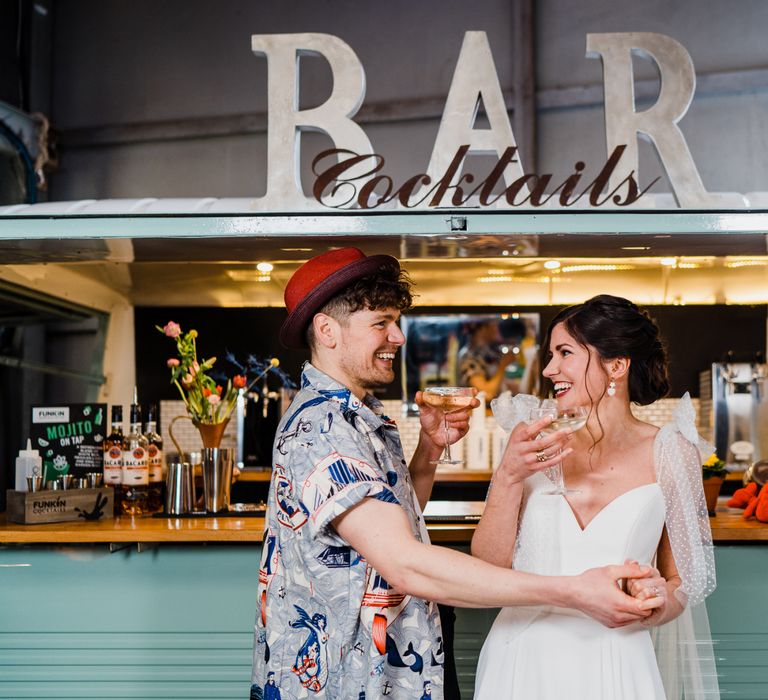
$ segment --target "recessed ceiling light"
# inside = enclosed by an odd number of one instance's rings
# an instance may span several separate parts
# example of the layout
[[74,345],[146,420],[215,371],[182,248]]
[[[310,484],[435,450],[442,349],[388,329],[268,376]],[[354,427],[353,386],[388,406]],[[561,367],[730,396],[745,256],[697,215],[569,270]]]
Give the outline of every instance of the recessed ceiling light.
[[232,270],[227,270],[226,273],[229,278],[236,282],[244,283],[263,282],[270,282],[272,277],[268,274],[264,274],[254,269],[236,269]]
[[730,260],[725,262],[725,267],[730,268],[735,268],[757,266],[766,266],[766,260],[750,259],[742,259],[740,260]]
[[664,258],[660,259],[660,261],[661,266],[671,267],[676,265],[677,263],[677,259],[675,258]]
[[582,272],[623,271],[636,269],[634,265],[626,264],[579,264],[577,265],[569,265],[561,267],[561,272],[565,273]]
[[264,274],[268,274],[272,271],[274,267],[272,263],[266,262],[260,262],[256,265],[256,269],[260,272]]
[[551,270],[555,270],[561,268],[561,263],[556,260],[548,260],[543,263],[545,269]]
[[511,276],[493,275],[491,276],[485,276],[477,278],[477,281],[481,283],[492,283],[511,282],[515,279]]

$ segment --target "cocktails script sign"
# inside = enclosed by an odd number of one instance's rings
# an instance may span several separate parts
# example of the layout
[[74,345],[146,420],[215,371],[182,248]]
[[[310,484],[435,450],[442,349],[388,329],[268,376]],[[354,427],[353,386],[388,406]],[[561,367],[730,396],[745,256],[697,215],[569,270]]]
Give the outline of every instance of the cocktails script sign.
[[[650,141],[655,147],[680,208],[709,208],[718,206],[718,196],[705,189],[678,123],[690,106],[695,89],[695,69],[686,48],[670,37],[655,33],[608,33],[587,35],[587,56],[603,60],[607,162],[588,185],[579,182],[586,163],[578,160],[566,180],[553,184],[551,175],[524,172],[485,32],[466,32],[427,170],[398,184],[383,172],[385,157],[375,153],[363,128],[353,120],[365,97],[365,72],[355,52],[337,36],[314,33],[252,36],[252,50],[268,61],[267,192],[253,203],[257,211],[314,211],[326,209],[371,209],[390,202],[399,208],[416,209],[470,204],[501,209],[517,206],[541,206],[554,197],[561,206],[570,206],[585,195],[594,208],[606,203],[622,206],[635,204],[656,179],[642,190],[638,184],[638,135]],[[328,62],[333,78],[333,92],[325,102],[310,109],[299,109],[299,60],[302,55],[322,55]],[[656,63],[662,84],[655,104],[636,112],[631,54],[640,54]],[[304,196],[299,172],[301,132],[323,131],[336,147],[322,152],[313,160],[314,198]],[[461,170],[468,155],[495,155],[498,161],[483,180]],[[489,128],[474,128],[480,99],[484,105]]]
[[[316,200],[336,209],[348,208],[371,209],[392,201],[404,208],[451,206],[460,207],[470,201],[484,207],[492,206],[498,202],[510,206],[540,206],[553,199],[566,208],[586,195],[591,206],[599,206],[609,201],[618,206],[627,206],[637,201],[659,178],[655,179],[641,191],[631,172],[615,187],[604,193],[627,145],[617,146],[597,176],[587,186],[580,183],[585,164],[582,160],[575,163],[573,173],[553,188],[552,174],[524,174],[499,192],[497,187],[507,166],[516,162],[517,147],[507,148],[487,176],[477,184],[475,174],[460,171],[462,164],[469,149],[469,145],[462,145],[444,173],[434,183],[431,176],[423,174],[412,177],[396,188],[391,177],[380,173],[384,166],[384,158],[377,154],[361,155],[342,149],[330,149],[322,152],[313,160],[313,171],[316,177],[312,192]],[[318,169],[323,160],[336,157],[340,159],[324,170]],[[368,171],[361,176],[353,173],[356,166],[369,163]],[[325,200],[329,190],[335,201],[331,204]]]

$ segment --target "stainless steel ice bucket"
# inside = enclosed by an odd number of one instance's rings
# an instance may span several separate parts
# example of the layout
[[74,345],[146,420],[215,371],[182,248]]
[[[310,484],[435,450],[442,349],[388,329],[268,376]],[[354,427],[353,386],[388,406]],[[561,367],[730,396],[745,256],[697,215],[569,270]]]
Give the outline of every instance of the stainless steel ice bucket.
[[166,513],[170,515],[181,515],[194,511],[194,479],[192,467],[189,463],[171,462],[168,466],[168,470],[166,482]]
[[230,448],[203,448],[202,455],[202,470],[205,511],[213,513],[228,510],[230,497],[230,492],[234,462],[234,450]]

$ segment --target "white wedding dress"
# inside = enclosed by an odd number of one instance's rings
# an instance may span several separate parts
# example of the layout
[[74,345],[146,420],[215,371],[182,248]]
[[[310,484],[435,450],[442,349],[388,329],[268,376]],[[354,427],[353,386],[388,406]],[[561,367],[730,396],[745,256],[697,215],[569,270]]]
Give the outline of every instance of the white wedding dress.
[[[480,653],[474,700],[657,700],[666,698],[649,629],[638,623],[627,627],[610,629],[577,611],[552,607],[519,607],[502,609]],[[514,566],[516,570],[553,575],[576,575],[590,568],[632,560],[647,564],[653,562],[665,522],[666,505],[660,484],[652,483],[631,489],[610,502],[582,529],[564,496],[542,494],[553,485],[543,474],[537,474],[526,481]]]

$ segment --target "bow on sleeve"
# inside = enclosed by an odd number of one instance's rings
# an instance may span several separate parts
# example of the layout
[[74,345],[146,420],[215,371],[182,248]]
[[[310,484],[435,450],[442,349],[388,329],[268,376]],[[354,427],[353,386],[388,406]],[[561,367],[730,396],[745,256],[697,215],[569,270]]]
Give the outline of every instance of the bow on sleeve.
[[708,455],[715,451],[715,447],[699,436],[695,422],[696,414],[689,392],[686,392],[679,401],[673,413],[673,423],[675,427],[683,436],[687,440],[692,444],[698,447],[701,456]]

